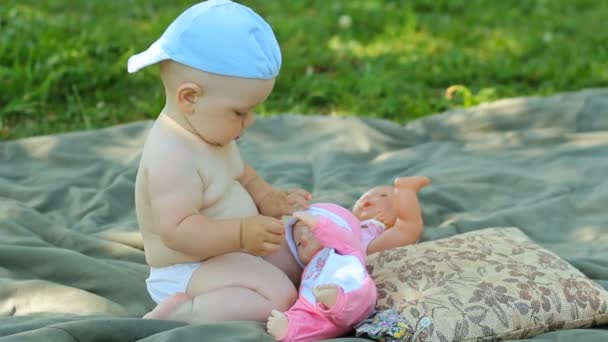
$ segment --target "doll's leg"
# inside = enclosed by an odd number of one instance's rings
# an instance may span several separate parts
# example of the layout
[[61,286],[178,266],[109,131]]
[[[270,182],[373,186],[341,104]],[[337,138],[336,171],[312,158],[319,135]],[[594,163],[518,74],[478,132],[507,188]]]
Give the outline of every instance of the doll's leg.
[[174,310],[163,317],[157,318],[194,323],[204,323],[221,321],[244,320],[265,321],[270,313],[274,309],[285,311],[295,302],[297,295],[296,290],[292,283],[283,272],[263,259],[244,253],[229,253],[204,261],[194,273],[187,289],[188,298],[176,306]]
[[422,176],[414,176],[410,177],[401,177],[396,179],[394,183],[395,199],[395,206],[398,220],[407,221],[413,221],[422,223],[422,219],[421,210],[417,195],[418,191],[429,184],[430,180],[426,177]]
[[285,338],[288,332],[289,322],[287,316],[282,312],[276,310],[272,310],[271,314],[268,318],[266,326],[267,329],[267,333],[277,340],[281,340]]
[[411,177],[401,177],[396,179],[394,188],[395,194],[395,205],[397,220],[394,228],[398,230],[403,235],[403,239],[407,244],[416,242],[422,233],[423,225],[422,211],[420,205],[417,194],[422,188],[430,184],[430,180],[426,177],[422,176],[413,176]]
[[396,190],[401,189],[408,189],[416,193],[426,186],[430,184],[429,178],[422,176],[413,176],[409,177],[400,177],[395,180],[394,185]]
[[268,333],[276,339],[282,341],[316,341],[338,337],[352,329],[352,325],[346,327],[336,326],[326,312],[320,311],[313,305],[306,303],[304,299],[300,299],[286,312],[281,312],[274,310],[268,318],[266,327]]
[[386,230],[379,236],[368,244],[366,251],[368,255],[386,250],[392,248],[403,246],[415,243],[421,237],[423,226],[422,212],[417,196],[417,192],[424,187],[431,183],[427,177],[421,176],[413,176],[411,177],[400,177],[395,180],[394,191],[394,205],[397,218],[395,225],[391,228]]

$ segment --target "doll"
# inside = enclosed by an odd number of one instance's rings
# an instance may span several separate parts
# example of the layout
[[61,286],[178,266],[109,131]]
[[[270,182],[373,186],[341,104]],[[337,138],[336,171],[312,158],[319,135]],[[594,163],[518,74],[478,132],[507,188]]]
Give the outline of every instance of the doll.
[[[418,191],[429,184],[430,180],[423,176],[413,176],[409,177],[399,177],[394,182],[394,186],[377,186],[364,193],[356,202],[351,213],[360,221],[361,230],[360,238],[367,255],[393,248],[416,243],[422,234],[423,226],[422,212],[417,196]],[[286,239],[290,250],[296,262],[302,268],[306,267],[298,253],[298,249],[294,240],[293,230],[286,228]]]
[[394,182],[394,186],[380,186],[372,188],[361,196],[354,205],[352,212],[361,221],[362,235],[362,241],[368,255],[388,249],[416,243],[422,234],[423,226],[422,212],[417,196],[418,191],[429,184],[430,180],[423,176],[412,176],[410,177],[399,177]]
[[298,300],[287,312],[273,310],[267,321],[267,332],[277,340],[293,342],[300,341],[313,341],[340,336],[352,330],[353,326],[370,315],[374,309],[377,297],[376,287],[365,267],[366,252],[361,241],[360,221],[348,210],[335,204],[323,203],[311,205],[306,211],[295,212],[287,225],[287,230],[294,239],[300,261],[305,266],[301,279]]

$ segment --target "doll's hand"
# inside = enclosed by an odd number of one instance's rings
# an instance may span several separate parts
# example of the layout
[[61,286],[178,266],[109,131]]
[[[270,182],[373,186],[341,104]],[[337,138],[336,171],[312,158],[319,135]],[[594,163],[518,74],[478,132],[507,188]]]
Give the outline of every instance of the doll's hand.
[[309,212],[302,211],[298,211],[293,213],[293,217],[297,219],[303,223],[305,225],[310,228],[314,227],[317,223],[319,219],[315,216],[309,213]]
[[285,231],[284,225],[280,220],[270,217],[259,215],[251,217],[243,218],[241,221],[240,231],[241,237],[241,248],[252,255],[263,256],[269,255],[275,252],[281,245],[284,239]]
[[381,222],[387,227],[391,227],[395,224],[396,218],[394,214],[395,213],[388,212],[384,209],[380,208],[378,208],[376,212],[376,214],[375,219]]
[[316,286],[312,289],[313,294],[317,302],[322,304],[329,309],[333,308],[337,300],[339,288],[339,286],[335,284],[324,284]]

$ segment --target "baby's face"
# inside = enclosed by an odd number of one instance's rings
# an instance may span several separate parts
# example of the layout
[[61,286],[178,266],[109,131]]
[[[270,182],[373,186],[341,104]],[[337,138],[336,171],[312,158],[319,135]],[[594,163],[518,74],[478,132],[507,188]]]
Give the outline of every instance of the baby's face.
[[274,84],[274,80],[247,79],[243,78],[222,76],[209,74],[201,82],[202,93],[197,97],[194,106],[194,113],[188,116],[190,122],[193,127],[204,140],[211,145],[222,146],[238,139],[254,121],[253,109],[264,101],[269,96]]
[[387,186],[382,186],[380,187],[376,187],[363,194],[356,202],[353,208],[353,213],[359,220],[376,219],[384,223],[388,227],[392,227],[396,221],[396,213],[394,205],[395,200],[393,187]]
[[314,236],[310,231],[310,229],[299,221],[294,225],[293,231],[294,243],[295,241],[300,258],[304,264],[308,264],[317,252],[323,248],[323,247]]

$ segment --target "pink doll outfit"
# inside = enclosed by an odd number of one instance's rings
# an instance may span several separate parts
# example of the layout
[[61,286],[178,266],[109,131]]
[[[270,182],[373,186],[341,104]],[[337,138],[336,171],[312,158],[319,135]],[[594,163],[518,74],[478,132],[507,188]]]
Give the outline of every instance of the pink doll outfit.
[[[377,298],[376,286],[365,267],[366,252],[361,242],[361,232],[359,220],[346,209],[334,204],[313,204],[306,211],[320,218],[318,222],[311,230],[317,240],[325,247],[316,254],[304,269],[299,290],[299,297],[295,304],[285,313],[288,319],[287,335],[282,341],[296,342],[313,341],[340,336],[352,330],[353,326],[369,316],[374,309]],[[337,301],[331,309],[316,301],[312,291],[314,287],[326,284],[335,284],[339,286]],[[293,219],[287,224],[287,229],[293,237],[293,226],[297,220]]]
[[[369,219],[360,222],[361,230],[360,239],[365,251],[367,251],[367,247],[369,243],[378,237],[386,230],[386,226],[381,222],[375,219]],[[296,221],[288,223],[286,227],[286,238],[289,248],[297,263],[301,268],[305,268],[305,266],[298,255],[297,248],[294,241],[293,236],[293,230],[291,226]]]
[[361,221],[361,241],[366,251],[369,243],[378,237],[384,232],[386,228],[385,224],[375,219],[370,219]]

